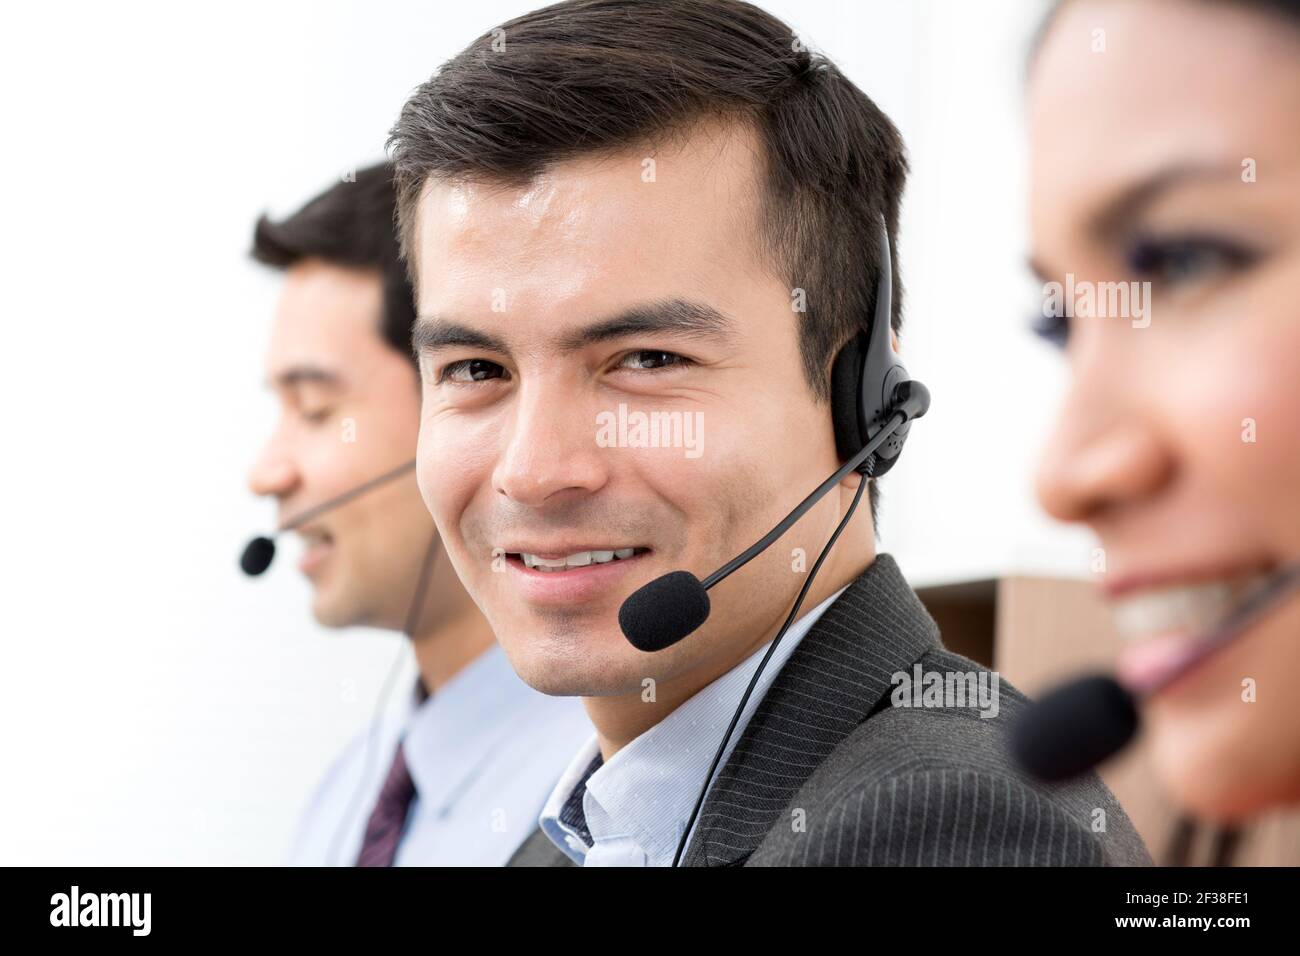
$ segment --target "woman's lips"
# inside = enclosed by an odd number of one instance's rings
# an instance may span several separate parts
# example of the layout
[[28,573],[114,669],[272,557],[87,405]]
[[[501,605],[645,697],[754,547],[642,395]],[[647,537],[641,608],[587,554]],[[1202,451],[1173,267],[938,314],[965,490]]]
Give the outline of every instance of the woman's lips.
[[1204,586],[1212,587],[1223,586],[1235,587],[1267,576],[1277,568],[1276,562],[1259,559],[1251,561],[1211,562],[1188,566],[1151,569],[1107,574],[1101,586],[1107,598],[1116,604],[1125,603],[1132,597],[1141,598],[1176,590],[1187,590]]
[[506,555],[510,579],[526,603],[553,607],[586,603],[606,596],[622,585],[627,574],[642,569],[649,551],[638,549],[632,556],[601,563],[591,563],[562,570],[543,570],[527,567],[519,554],[515,553]]
[[1141,693],[1162,689],[1177,678],[1196,669],[1200,658],[1207,657],[1217,630],[1241,604],[1267,577],[1267,572],[1259,569],[1213,580],[1197,579],[1194,583],[1166,581],[1163,587],[1140,589],[1125,588],[1111,601],[1116,628],[1127,643],[1117,659],[1118,677],[1128,688]]
[[1131,690],[1140,693],[1148,692],[1164,685],[1171,677],[1190,664],[1202,651],[1202,640],[1197,636],[1184,633],[1173,633],[1152,637],[1148,637],[1122,651],[1117,660],[1117,674],[1121,683]]

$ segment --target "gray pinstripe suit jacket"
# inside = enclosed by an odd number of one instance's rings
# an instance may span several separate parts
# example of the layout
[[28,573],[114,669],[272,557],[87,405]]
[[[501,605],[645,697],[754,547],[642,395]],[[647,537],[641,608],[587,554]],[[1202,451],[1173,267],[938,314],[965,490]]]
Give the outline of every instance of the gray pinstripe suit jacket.
[[[814,866],[949,865],[1146,865],[1152,861],[1123,809],[1094,773],[1062,786],[1046,787],[1023,776],[1005,751],[1008,729],[1028,701],[1006,681],[1000,681],[999,715],[983,718],[976,706],[931,708],[893,706],[894,674],[911,674],[918,662],[925,672],[978,672],[986,669],[943,648],[935,625],[889,555],[881,555],[822,615],[778,674],[710,791],[682,863],[689,866],[780,865]],[[564,866],[573,864],[539,829],[517,851],[510,866]]]

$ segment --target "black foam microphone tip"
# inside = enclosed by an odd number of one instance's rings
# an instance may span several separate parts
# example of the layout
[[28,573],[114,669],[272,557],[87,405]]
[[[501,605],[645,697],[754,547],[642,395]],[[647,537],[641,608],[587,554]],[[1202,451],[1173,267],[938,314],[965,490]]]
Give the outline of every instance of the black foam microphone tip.
[[272,562],[275,555],[275,542],[268,537],[258,536],[249,541],[240,558],[240,567],[247,576],[257,576],[265,572]]
[[697,576],[681,570],[668,573],[644,585],[625,600],[619,610],[619,624],[628,641],[639,650],[651,652],[665,649],[686,637],[707,620],[710,612],[710,598]]
[[1013,730],[1011,751],[1025,770],[1041,780],[1051,782],[1065,780],[1091,770],[1124,747],[1135,735],[1140,720],[1134,696],[1110,676],[1096,675],[1077,680],[1049,692],[1025,712]]

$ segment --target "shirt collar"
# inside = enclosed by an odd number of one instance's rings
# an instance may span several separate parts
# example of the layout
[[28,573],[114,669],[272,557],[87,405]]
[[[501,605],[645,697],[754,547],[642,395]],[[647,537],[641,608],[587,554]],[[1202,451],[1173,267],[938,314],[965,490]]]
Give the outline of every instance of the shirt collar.
[[441,812],[449,808],[482,764],[491,759],[497,742],[518,727],[520,711],[532,703],[538,694],[517,678],[499,644],[493,644],[434,693],[421,701],[418,685],[413,694],[414,709],[407,724],[403,740],[406,761],[422,806]]
[[[553,843],[581,866],[597,843],[630,842],[642,852],[647,866],[669,866],[717,747],[757,665],[770,646],[770,642],[697,693],[602,764],[595,737],[574,757],[543,809],[539,823]],[[787,659],[823,612],[844,592],[842,588],[794,623],[786,633],[767,664],[731,736],[719,767],[723,766],[742,735],[745,726]]]
[[582,803],[589,778],[602,763],[597,737],[593,734],[569,763],[546,802],[539,819],[539,826],[552,842],[576,863],[581,866],[592,839],[582,812]]

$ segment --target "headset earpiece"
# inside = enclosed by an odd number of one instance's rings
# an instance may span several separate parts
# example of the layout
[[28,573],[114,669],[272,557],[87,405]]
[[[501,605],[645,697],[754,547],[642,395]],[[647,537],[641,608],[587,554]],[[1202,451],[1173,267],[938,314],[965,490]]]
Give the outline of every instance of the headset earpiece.
[[[838,353],[832,366],[831,385],[832,412],[837,449],[841,460],[846,461],[872,438],[886,422],[896,388],[910,377],[892,347],[892,257],[884,219],[880,223],[881,252],[873,318],[868,333],[857,333]],[[878,478],[891,468],[900,454],[911,425],[909,420],[886,440],[858,471]]]
[[838,457],[842,461],[847,461],[863,444],[859,415],[863,369],[863,358],[867,345],[866,334],[859,333],[843,346],[835,358],[831,373],[831,399],[834,430]]

